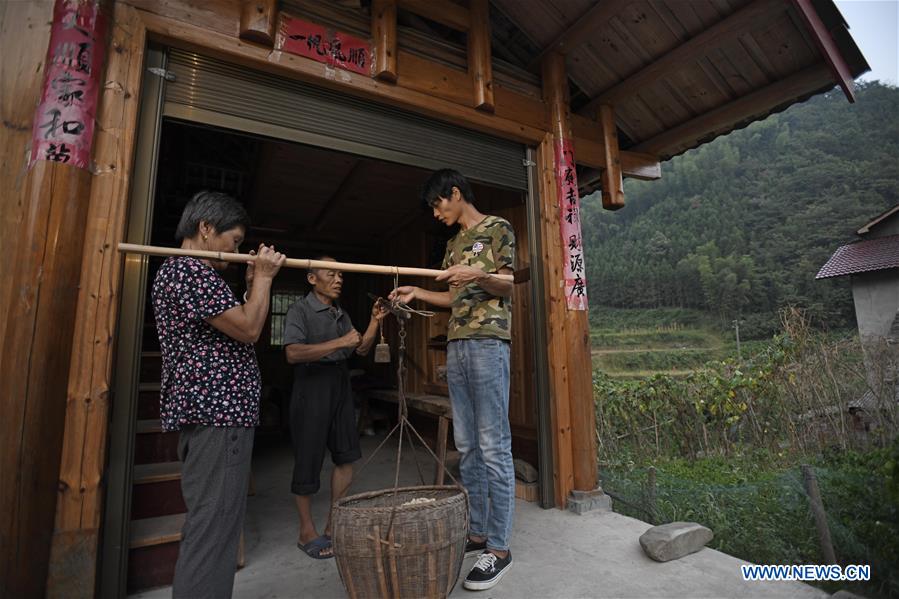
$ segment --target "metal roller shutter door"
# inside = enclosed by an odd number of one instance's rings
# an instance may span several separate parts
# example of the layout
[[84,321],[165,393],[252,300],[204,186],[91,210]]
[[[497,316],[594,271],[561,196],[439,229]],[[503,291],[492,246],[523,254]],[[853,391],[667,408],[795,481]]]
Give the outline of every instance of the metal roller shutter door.
[[471,179],[516,189],[527,189],[527,170],[524,163],[526,149],[523,145],[489,136],[465,128],[442,123],[383,105],[263,72],[256,71],[184,50],[169,49],[166,70],[175,77],[166,77],[164,116],[202,123],[344,151],[360,155],[432,169],[448,167],[457,169]]

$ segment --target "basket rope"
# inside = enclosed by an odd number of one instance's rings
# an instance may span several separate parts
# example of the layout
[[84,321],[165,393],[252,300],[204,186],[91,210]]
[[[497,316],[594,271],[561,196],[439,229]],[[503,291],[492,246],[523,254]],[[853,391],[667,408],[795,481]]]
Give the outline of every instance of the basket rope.
[[[381,303],[395,316],[399,327],[398,336],[399,340],[397,364],[398,422],[358,470],[347,490],[348,491],[373,459],[391,437],[398,431],[398,444],[395,463],[394,485],[392,493],[395,497],[399,489],[399,476],[402,457],[404,437],[408,439],[408,443],[413,455],[421,484],[424,487],[424,477],[415,450],[412,434],[451,479],[456,486],[464,488],[446,467],[444,462],[431,449],[409,420],[405,389],[406,368],[405,363],[406,346],[405,341],[407,333],[405,327],[406,322],[413,314],[425,317],[432,317],[435,313],[430,311],[413,309],[406,304],[397,300],[389,301],[383,298],[369,294],[376,304]],[[394,505],[391,512],[388,526],[382,538],[387,539],[391,533],[397,505]]]

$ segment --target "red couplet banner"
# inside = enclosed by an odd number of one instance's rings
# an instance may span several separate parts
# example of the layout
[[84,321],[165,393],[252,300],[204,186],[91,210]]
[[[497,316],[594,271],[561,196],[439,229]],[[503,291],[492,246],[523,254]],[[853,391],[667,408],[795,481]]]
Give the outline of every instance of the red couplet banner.
[[556,140],[555,147],[556,176],[560,209],[560,225],[564,264],[564,286],[568,309],[573,310],[587,310],[588,306],[584,251],[582,241],[578,189],[574,151],[572,140]]
[[101,11],[99,0],[56,0],[47,57],[41,101],[35,115],[29,166],[39,159],[69,164],[82,168],[89,168],[94,131],[94,122],[98,99],[104,57],[107,25],[106,15]]
[[281,15],[275,49],[305,57],[339,68],[370,76],[371,66],[371,44],[366,40],[329,28],[294,17]]

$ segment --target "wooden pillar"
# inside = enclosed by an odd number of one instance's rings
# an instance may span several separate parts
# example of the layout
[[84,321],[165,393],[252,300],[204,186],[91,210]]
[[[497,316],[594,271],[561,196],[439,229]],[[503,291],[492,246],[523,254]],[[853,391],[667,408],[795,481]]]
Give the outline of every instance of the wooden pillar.
[[562,266],[563,254],[561,245],[560,228],[555,171],[553,135],[548,133],[537,149],[536,156],[539,173],[540,223],[542,242],[542,258],[546,295],[546,330],[547,360],[549,364],[549,390],[551,401],[550,413],[554,462],[553,469],[556,506],[564,508],[571,490],[574,488],[572,443],[568,377],[570,366],[566,353],[567,347],[565,325],[566,302],[563,289],[558,284],[563,278]]
[[605,165],[601,172],[602,200],[603,208],[610,210],[621,209],[624,205],[623,178],[618,140],[613,107],[605,104],[598,107],[598,115],[602,131],[602,141],[605,154]]
[[[66,400],[66,387],[80,277],[82,251],[92,172],[73,164],[89,157],[88,115],[80,111],[90,105],[90,80],[102,87],[102,66],[93,59],[107,52],[103,16],[94,30],[88,21],[63,19],[74,15],[57,0],[57,11],[51,3],[7,3],[3,5],[3,54],[7,61],[16,58],[23,62],[4,70],[3,90],[34,113],[28,131],[33,145],[41,158],[25,171],[26,146],[16,147],[22,180],[3,180],[3,194],[20,194],[21,218],[15,230],[4,285],[11,289],[2,316],[5,320],[0,359],[0,395],[4,403],[0,429],[0,565],[0,596],[40,596],[44,594],[54,519]],[[34,71],[38,79],[38,96],[23,97],[21,92],[34,93],[33,80],[6,78],[6,74],[38,65],[45,67]],[[84,16],[95,10],[109,11],[109,3],[80,5]],[[55,103],[37,105],[42,83]],[[27,55],[20,50],[6,51],[7,44],[28,48]],[[57,100],[57,94],[67,96],[68,106]],[[43,41],[43,48],[32,42],[32,36]],[[45,38],[48,23],[54,34]],[[77,36],[78,45],[66,36]],[[12,103],[3,102],[4,110]]]
[[143,25],[135,9],[116,1],[105,80],[109,82],[103,89],[97,113],[98,130],[94,150],[94,160],[98,168],[91,186],[83,252],[78,258],[80,281],[76,305],[76,322],[70,360],[66,359],[69,377],[64,413],[65,423],[62,457],[58,472],[56,519],[46,591],[48,597],[94,597],[103,505],[113,345],[117,317],[122,260],[115,247],[124,237],[146,37]]
[[241,0],[241,9],[239,31],[239,38],[271,47],[274,45],[274,39],[277,17],[277,0]]
[[477,109],[492,113],[495,108],[492,72],[491,37],[489,14],[489,0],[471,0],[469,11],[471,21],[468,33],[468,71],[473,83],[474,105]]
[[[587,491],[595,489],[597,482],[597,468],[595,416],[592,382],[592,363],[590,353],[589,327],[586,310],[569,309],[564,296],[562,276],[548,269],[546,283],[552,294],[561,293],[561,300],[551,297],[550,329],[562,325],[563,334],[549,329],[550,356],[560,355],[561,361],[550,358],[551,378],[567,377],[567,393],[563,394],[558,385],[551,383],[554,392],[554,401],[558,404],[568,401],[572,473],[573,479],[571,489]],[[545,57],[542,64],[543,94],[547,107],[553,147],[572,140],[571,119],[568,97],[568,83],[563,55],[553,51]],[[557,255],[547,255],[546,259],[561,263],[565,258],[559,225],[560,205],[562,198],[554,197],[554,205],[544,207],[555,212],[555,230],[545,230],[546,245],[558,243],[559,251]],[[562,415],[566,410],[560,405],[554,411]],[[558,171],[553,164],[552,174],[555,179]],[[564,434],[558,425],[555,434]],[[553,180],[553,190],[557,189],[557,181]],[[553,161],[558,153],[553,151]]]
[[372,19],[372,33],[374,60],[374,67],[373,76],[378,79],[390,82],[396,82],[397,78],[397,7],[396,0],[373,0],[371,9]]

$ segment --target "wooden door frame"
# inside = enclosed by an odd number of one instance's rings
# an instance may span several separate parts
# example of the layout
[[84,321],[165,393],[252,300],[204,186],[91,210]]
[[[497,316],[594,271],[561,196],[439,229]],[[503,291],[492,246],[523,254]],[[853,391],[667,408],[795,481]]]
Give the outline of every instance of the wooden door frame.
[[[63,451],[58,499],[51,568],[56,575],[48,579],[48,592],[61,591],[64,580],[87,586],[96,585],[95,570],[86,573],[85,566],[96,561],[103,508],[107,453],[106,439],[111,398],[116,396],[112,391],[113,346],[116,341],[125,268],[115,246],[125,238],[133,174],[137,174],[134,158],[140,140],[136,140],[139,101],[144,91],[144,74],[148,40],[201,52],[253,68],[384,103],[446,123],[473,128],[495,136],[539,148],[536,156],[546,155],[548,133],[544,128],[476,110],[408,88],[402,88],[349,72],[348,78],[324,78],[321,64],[305,58],[270,51],[225,34],[141,10],[120,1],[114,5],[113,36],[108,56],[107,85],[98,115],[100,133],[94,146],[98,169],[91,187],[89,220],[85,239],[77,318],[92,325],[75,330]],[[561,376],[549,364],[546,378],[556,393],[544,396],[551,412],[568,409],[569,393],[566,387],[552,382]],[[535,265],[547,258],[545,236],[559,234],[541,213],[530,236],[544,244],[542,254],[531,256]],[[552,426],[550,439],[544,438],[545,426],[538,437],[540,444],[552,446],[553,460],[558,461],[558,427]],[[127,554],[126,522],[119,522],[112,549]],[[530,192],[543,196],[547,189],[546,169],[541,164],[539,182]],[[555,505],[564,505],[567,489],[554,485]],[[139,338],[117,339],[132,348],[139,347]],[[121,587],[104,582],[104,593],[116,593]],[[549,345],[565,343],[547,331]],[[549,285],[539,299],[553,302]],[[528,123],[545,121],[544,115],[529,115]],[[127,459],[131,451],[125,451],[110,460]],[[541,471],[552,470],[541,458]],[[120,476],[116,483],[124,486],[128,479]],[[71,541],[72,536],[82,538],[76,544]]]

